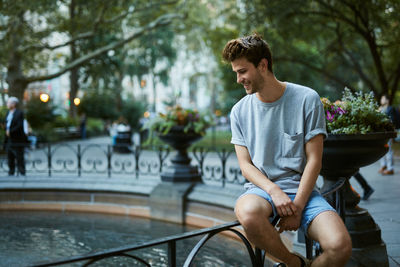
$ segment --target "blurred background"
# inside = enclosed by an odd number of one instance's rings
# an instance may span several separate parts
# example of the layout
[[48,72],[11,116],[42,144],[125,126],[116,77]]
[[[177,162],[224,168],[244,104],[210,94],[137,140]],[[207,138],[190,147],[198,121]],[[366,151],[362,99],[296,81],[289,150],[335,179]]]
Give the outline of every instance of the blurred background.
[[[202,142],[219,139],[229,144],[229,110],[245,93],[241,85],[236,84],[236,77],[230,65],[221,61],[221,51],[228,40],[256,32],[262,35],[269,43],[273,51],[274,72],[278,79],[302,84],[315,89],[321,95],[333,101],[340,98],[345,87],[353,91],[373,92],[378,100],[382,94],[387,94],[395,107],[400,101],[399,89],[400,75],[400,2],[396,0],[357,1],[237,0],[199,0],[167,1],[115,0],[104,1],[68,0],[2,0],[0,4],[0,103],[1,107],[0,118],[3,123],[6,110],[6,101],[9,96],[15,96],[22,100],[22,107],[30,127],[30,134],[40,142],[56,141],[74,137],[81,124],[85,122],[86,128],[85,136],[112,135],[113,124],[122,124],[137,133],[145,121],[170,106],[177,104],[213,114],[216,125]],[[0,136],[4,137],[4,124]]]

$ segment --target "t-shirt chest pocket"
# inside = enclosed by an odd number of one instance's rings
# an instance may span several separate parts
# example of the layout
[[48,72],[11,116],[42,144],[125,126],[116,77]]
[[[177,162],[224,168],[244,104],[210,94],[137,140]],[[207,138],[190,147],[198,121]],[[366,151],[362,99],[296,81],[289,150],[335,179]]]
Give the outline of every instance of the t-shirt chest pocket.
[[303,143],[304,142],[303,133],[297,133],[294,135],[290,135],[286,133],[283,133],[282,144],[281,149],[282,147],[282,156],[287,158],[302,157],[304,152]]

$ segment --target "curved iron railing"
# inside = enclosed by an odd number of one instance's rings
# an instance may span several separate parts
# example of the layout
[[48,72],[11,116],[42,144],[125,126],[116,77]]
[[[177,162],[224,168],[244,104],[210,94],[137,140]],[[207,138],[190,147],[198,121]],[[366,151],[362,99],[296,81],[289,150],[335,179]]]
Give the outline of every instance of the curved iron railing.
[[[57,144],[46,143],[35,149],[25,148],[25,162],[27,174],[43,174],[51,177],[57,174],[67,174],[71,177],[75,176],[80,177],[84,175],[94,175],[98,177],[102,175],[109,178],[113,176],[133,178],[140,179],[140,178],[159,177],[162,170],[169,162],[168,160],[171,155],[171,150],[166,146],[149,146],[133,145],[129,146],[123,145],[125,153],[121,153],[119,147],[105,144],[69,144],[65,143]],[[234,150],[218,149],[206,147],[194,146],[189,153],[192,159],[192,165],[197,166],[204,182],[224,187],[228,184],[243,184],[246,180],[241,174]],[[7,157],[6,153],[0,156],[0,173],[8,173]]]
[[[131,258],[141,263],[145,266],[151,266],[151,264],[141,257],[128,254],[134,251],[141,249],[154,247],[164,244],[168,244],[167,260],[168,258],[168,267],[173,267],[177,266],[176,249],[176,243],[182,240],[192,238],[198,236],[204,236],[193,248],[187,257],[183,265],[185,267],[192,266],[193,260],[204,244],[214,236],[224,231],[229,231],[237,235],[241,240],[245,246],[249,255],[251,263],[253,267],[262,267],[264,264],[265,254],[258,250],[253,248],[249,242],[243,234],[235,228],[240,225],[238,221],[234,221],[216,226],[170,236],[161,238],[135,245],[119,247],[89,254],[62,259],[50,262],[39,263],[31,265],[37,267],[54,266],[72,263],[82,263],[82,266],[89,266],[97,262],[113,257],[126,257]],[[274,267],[282,266],[280,267],[287,266],[282,263],[274,263]]]

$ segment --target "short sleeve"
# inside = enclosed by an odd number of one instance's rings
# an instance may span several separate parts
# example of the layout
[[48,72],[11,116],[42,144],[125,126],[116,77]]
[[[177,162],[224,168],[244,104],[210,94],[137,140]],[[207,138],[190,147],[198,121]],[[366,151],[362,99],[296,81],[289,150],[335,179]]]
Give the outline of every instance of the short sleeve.
[[231,128],[232,136],[231,143],[235,145],[246,146],[243,135],[240,125],[239,119],[236,113],[237,113],[237,109],[234,109],[233,107],[231,114],[230,113]]
[[305,126],[305,144],[309,141],[314,137],[320,134],[322,134],[325,138],[327,137],[326,126],[325,115],[323,106],[318,96],[317,95],[318,99],[314,99],[313,103],[314,103],[313,107],[307,115],[306,117]]

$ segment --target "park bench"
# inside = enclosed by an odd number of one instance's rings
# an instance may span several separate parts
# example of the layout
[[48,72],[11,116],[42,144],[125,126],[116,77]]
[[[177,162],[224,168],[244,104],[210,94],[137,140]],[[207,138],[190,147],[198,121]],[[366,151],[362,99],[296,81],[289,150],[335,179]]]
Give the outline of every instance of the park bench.
[[71,126],[67,127],[58,127],[54,129],[54,133],[63,139],[69,139],[80,138],[80,132],[78,127],[74,126]]

